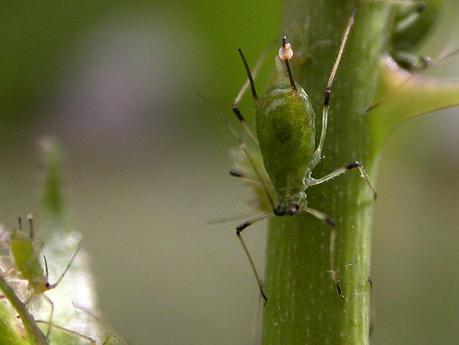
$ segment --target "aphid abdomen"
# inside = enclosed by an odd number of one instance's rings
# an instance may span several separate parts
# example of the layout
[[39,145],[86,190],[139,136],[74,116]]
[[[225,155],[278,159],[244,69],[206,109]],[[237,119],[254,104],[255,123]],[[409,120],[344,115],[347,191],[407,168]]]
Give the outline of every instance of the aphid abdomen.
[[297,90],[293,90],[289,84],[278,84],[268,89],[264,97],[260,98],[256,104],[257,115],[256,119],[257,135],[259,141],[265,168],[274,186],[280,202],[295,199],[304,189],[304,180],[307,170],[315,149],[315,115],[310,101],[305,91],[297,84]]

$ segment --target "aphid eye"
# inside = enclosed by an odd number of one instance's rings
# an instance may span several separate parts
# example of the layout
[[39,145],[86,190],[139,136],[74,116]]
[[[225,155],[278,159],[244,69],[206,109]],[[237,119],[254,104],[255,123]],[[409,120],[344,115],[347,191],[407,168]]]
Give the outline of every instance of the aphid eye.
[[45,288],[49,288],[50,287],[50,283],[48,282],[46,282],[45,286],[47,287]]

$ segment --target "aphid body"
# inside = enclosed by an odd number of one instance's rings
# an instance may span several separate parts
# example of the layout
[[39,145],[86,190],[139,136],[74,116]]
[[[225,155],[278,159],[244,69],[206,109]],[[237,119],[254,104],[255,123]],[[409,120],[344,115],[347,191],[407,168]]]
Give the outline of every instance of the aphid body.
[[273,211],[246,221],[236,228],[236,233],[247,256],[265,302],[267,298],[262,288],[262,284],[250,254],[241,236],[243,230],[258,221],[273,216],[294,216],[307,213],[312,215],[330,226],[330,273],[340,296],[344,298],[339,283],[338,275],[335,269],[335,248],[336,228],[335,221],[324,213],[307,206],[306,197],[306,188],[326,182],[351,170],[357,169],[376,197],[376,193],[361,162],[355,161],[335,170],[323,177],[315,179],[311,175],[314,168],[320,161],[327,130],[327,123],[332,87],[349,34],[354,23],[355,10],[347,23],[334,65],[331,71],[324,91],[322,113],[322,123],[319,141],[316,144],[315,112],[307,93],[293,78],[289,63],[293,55],[293,51],[285,36],[276,58],[277,75],[274,81],[267,89],[262,97],[258,97],[250,68],[240,48],[239,52],[245,68],[255,105],[256,119],[256,138],[251,132],[238,108],[238,103],[244,92],[245,86],[236,98],[232,109],[249,136],[258,142],[263,160],[263,164],[276,195],[276,201],[271,197],[268,182],[264,180],[245,146],[241,146],[252,168],[258,177],[258,181],[252,180],[242,172],[231,170],[230,175],[261,184]]
[[[80,249],[80,243],[68,263],[65,269],[56,282],[51,284],[49,281],[49,272],[46,257],[41,255],[41,250],[43,246],[42,242],[34,238],[34,229],[32,217],[30,214],[28,218],[30,229],[29,233],[22,232],[22,222],[19,217],[19,230],[14,229],[9,237],[8,244],[10,256],[9,257],[12,267],[9,271],[16,274],[19,279],[27,281],[27,287],[29,294],[25,302],[25,306],[36,296],[42,296],[46,299],[50,306],[51,310],[48,322],[49,326],[52,326],[52,322],[54,311],[54,305],[50,298],[43,294],[47,291],[57,287],[69,269]],[[44,269],[41,261],[43,258]],[[48,329],[48,336],[50,330]]]
[[257,137],[259,141],[264,165],[276,192],[279,203],[275,210],[276,215],[297,212],[299,203],[305,200],[305,176],[310,175],[310,165],[315,149],[315,114],[308,96],[297,82],[295,91],[284,77],[280,76],[275,83],[267,89],[263,97],[255,101]]
[[32,295],[39,295],[50,289],[51,287],[42,265],[42,261],[40,255],[40,248],[36,248],[42,245],[35,241],[33,241],[28,234],[21,231],[14,230],[11,235],[9,245],[10,257],[14,266],[21,278],[28,282],[28,288],[31,292]]

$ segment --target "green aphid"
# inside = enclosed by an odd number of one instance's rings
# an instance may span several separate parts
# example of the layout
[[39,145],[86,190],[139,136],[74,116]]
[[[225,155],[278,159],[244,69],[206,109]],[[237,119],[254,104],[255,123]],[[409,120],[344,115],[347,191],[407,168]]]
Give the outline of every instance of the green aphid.
[[373,104],[366,109],[367,113],[376,108],[393,97],[400,89],[419,74],[435,66],[459,53],[458,47],[453,49],[447,45],[444,47],[436,57],[418,54],[419,48],[430,35],[438,23],[441,12],[444,6],[444,0],[413,0],[409,1],[397,0],[371,0],[374,2],[383,2],[395,5],[393,13],[390,33],[387,46],[387,52],[390,56],[390,59],[385,59],[387,63],[391,64],[393,60],[400,68],[409,72],[396,86],[392,91],[384,95]]
[[436,26],[442,9],[444,6],[444,0],[434,0],[390,1],[386,0],[389,4],[393,2],[396,6],[393,17],[392,30],[389,42],[388,41],[390,54],[401,67],[410,71],[422,70],[430,66],[433,61],[429,56],[419,56],[417,52],[419,48]]
[[49,274],[47,261],[45,256],[41,254],[43,243],[34,237],[34,229],[32,216],[30,214],[28,218],[30,230],[26,233],[22,231],[21,219],[19,217],[19,230],[14,229],[11,234],[8,243],[11,264],[12,264],[9,274],[15,273],[19,278],[24,280],[28,283],[27,287],[29,294],[25,302],[26,306],[34,297],[42,296],[47,300],[51,308],[49,319],[49,323],[51,326],[54,312],[54,305],[50,298],[45,295],[45,292],[55,288],[59,285],[72,264],[80,249],[80,243],[75,251],[65,269],[55,283],[49,283]]
[[[295,81],[292,75],[289,62],[293,55],[293,51],[285,36],[276,58],[277,76],[273,84],[268,87],[263,96],[257,94],[251,71],[241,49],[238,49],[247,74],[256,112],[256,137],[250,130],[237,106],[244,92],[244,87],[236,98],[232,109],[248,135],[259,144],[263,160],[263,164],[270,181],[266,181],[243,141],[238,137],[242,149],[257,178],[254,182],[262,186],[272,211],[238,225],[236,233],[247,256],[265,302],[267,298],[262,288],[262,284],[250,254],[241,236],[243,230],[257,221],[274,216],[294,216],[307,213],[312,215],[329,225],[331,230],[330,239],[330,273],[340,296],[344,298],[335,269],[335,221],[324,213],[307,206],[306,197],[306,188],[326,182],[350,170],[357,169],[376,197],[376,193],[370,182],[367,174],[360,162],[354,161],[320,178],[314,178],[310,175],[320,161],[327,130],[327,120],[334,79],[355,19],[355,10],[348,22],[332,69],[324,92],[322,114],[322,127],[319,141],[316,146],[315,112],[306,91]],[[231,170],[230,175],[250,181],[250,177],[241,171]],[[275,193],[275,197],[271,196],[271,188]]]

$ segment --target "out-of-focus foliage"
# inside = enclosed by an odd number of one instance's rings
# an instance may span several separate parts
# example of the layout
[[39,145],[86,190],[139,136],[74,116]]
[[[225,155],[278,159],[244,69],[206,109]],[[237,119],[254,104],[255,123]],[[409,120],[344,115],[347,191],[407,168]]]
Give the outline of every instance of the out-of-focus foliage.
[[[35,209],[39,183],[36,146],[43,133],[57,136],[65,148],[63,193],[72,209],[66,216],[85,236],[84,248],[91,253],[100,304],[108,320],[134,344],[251,344],[257,332],[257,290],[234,234],[234,222],[213,226],[204,226],[207,220],[248,213],[247,196],[240,182],[227,177],[231,161],[226,151],[236,144],[225,126],[195,95],[196,87],[223,110],[228,110],[245,77],[235,48],[241,46],[252,65],[265,48],[279,36],[280,2],[214,1],[53,1],[1,3],[0,111],[0,217],[7,225],[14,224],[17,216]],[[375,344],[402,343],[409,345],[455,344],[459,299],[457,295],[458,202],[457,115],[444,112],[435,118],[419,118],[408,128],[402,126],[387,144],[382,158],[378,186],[379,198],[376,207],[376,230],[374,235],[375,327],[374,340]],[[435,36],[454,47],[459,45],[450,39],[456,31],[455,1],[446,0],[449,17],[442,13],[442,24]],[[246,235],[258,266],[262,268],[265,225],[261,224]],[[123,118],[115,111],[131,99],[137,104],[139,95],[152,102],[140,108],[122,108]],[[243,100],[241,108],[249,120],[253,114],[250,97]],[[459,76],[452,61],[445,73],[450,76]],[[423,44],[423,54],[434,55],[439,51]],[[256,83],[262,91],[264,73]],[[139,77],[152,75],[151,82],[147,83]],[[269,73],[272,62],[267,60],[264,70]],[[451,303],[443,303],[446,295]]]

